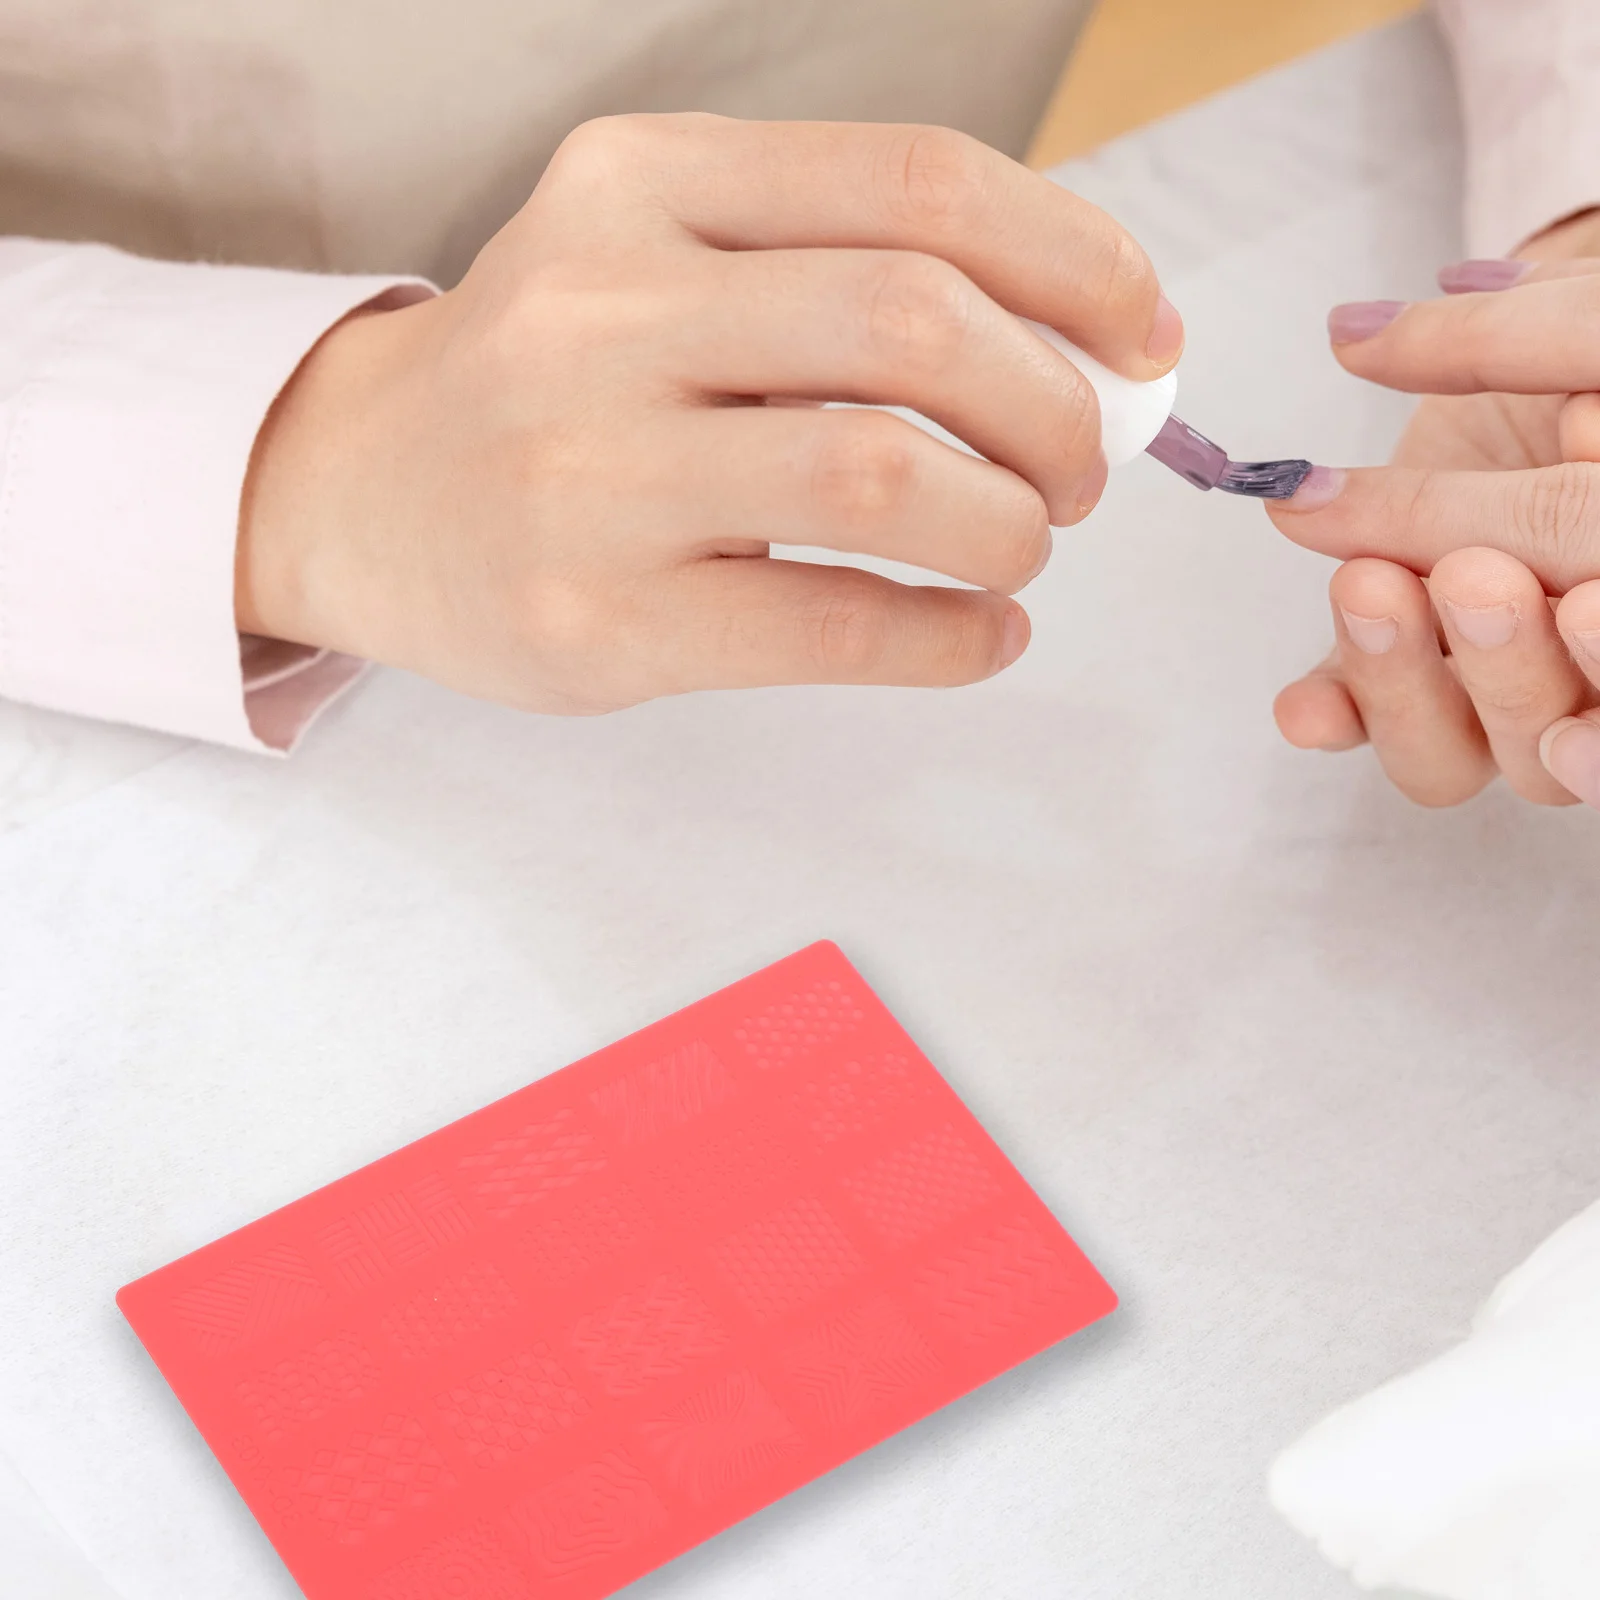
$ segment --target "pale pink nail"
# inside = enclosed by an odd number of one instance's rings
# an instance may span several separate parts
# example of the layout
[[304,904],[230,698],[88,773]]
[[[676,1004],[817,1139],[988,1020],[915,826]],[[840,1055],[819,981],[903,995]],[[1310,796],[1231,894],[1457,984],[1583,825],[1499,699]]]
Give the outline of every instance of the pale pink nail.
[[1594,661],[1600,662],[1600,629],[1574,632],[1568,636],[1585,655]]
[[1348,635],[1352,643],[1365,654],[1380,655],[1388,653],[1398,641],[1399,620],[1391,616],[1373,618],[1357,615],[1341,607],[1341,615]]
[[1495,292],[1510,288],[1523,279],[1531,269],[1531,263],[1506,259],[1470,259],[1444,267],[1438,274],[1439,285],[1445,293]]
[[1000,669],[1005,669],[1015,662],[1025,650],[1031,637],[1031,625],[1025,612],[1020,606],[1013,604],[1008,607],[1003,626]]
[[1314,466],[1292,497],[1275,503],[1277,508],[1298,512],[1315,511],[1331,503],[1343,490],[1348,476],[1343,469]]
[[1575,796],[1590,806],[1600,809],[1600,726],[1584,719],[1565,718],[1552,725],[1543,735],[1540,745],[1541,760],[1551,775]]
[[1515,608],[1508,604],[1497,604],[1481,607],[1462,606],[1445,600],[1442,607],[1451,626],[1466,642],[1478,649],[1488,650],[1502,647],[1510,642],[1515,634],[1518,620]]
[[1392,323],[1407,307],[1408,302],[1398,301],[1351,302],[1334,308],[1328,315],[1328,332],[1333,343],[1340,344],[1363,341],[1374,336]]
[[1147,344],[1147,358],[1157,366],[1165,368],[1178,358],[1184,346],[1184,329],[1181,316],[1163,294],[1158,301],[1157,312]]

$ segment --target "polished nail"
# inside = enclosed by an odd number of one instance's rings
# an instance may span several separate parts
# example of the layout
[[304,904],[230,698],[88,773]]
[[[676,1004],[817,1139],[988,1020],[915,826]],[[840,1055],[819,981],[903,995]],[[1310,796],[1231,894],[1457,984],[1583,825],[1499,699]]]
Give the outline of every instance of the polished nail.
[[1328,317],[1328,332],[1333,343],[1339,344],[1358,342],[1371,338],[1390,325],[1407,307],[1407,301],[1375,301],[1343,304],[1333,308]]
[[1329,505],[1342,491],[1346,482],[1346,472],[1342,469],[1314,466],[1291,497],[1274,503],[1278,507],[1298,512],[1314,511]]
[[1399,620],[1392,616],[1374,618],[1357,615],[1341,607],[1341,614],[1346,631],[1352,643],[1366,655],[1382,655],[1388,653],[1397,642],[1399,631]]
[[1178,358],[1184,346],[1184,331],[1181,316],[1163,294],[1159,300],[1156,314],[1146,351],[1149,360],[1161,368],[1167,368]]
[[1103,454],[1080,485],[1077,492],[1077,509],[1079,518],[1086,517],[1100,501],[1108,481],[1108,464]]
[[1015,662],[1027,648],[1031,635],[1031,625],[1027,615],[1020,605],[1013,603],[1008,607],[1003,626],[1000,666],[1002,670]]
[[1470,259],[1444,267],[1438,274],[1439,287],[1447,294],[1478,292],[1495,292],[1510,288],[1523,279],[1531,269],[1531,263],[1507,259]]
[[1596,809],[1600,809],[1600,726],[1586,719],[1566,718],[1552,725],[1543,735],[1540,745],[1541,760],[1552,776],[1578,798]]
[[1515,635],[1518,619],[1516,609],[1508,603],[1477,607],[1463,606],[1445,599],[1442,608],[1453,631],[1474,648],[1485,650],[1500,648],[1509,643]]

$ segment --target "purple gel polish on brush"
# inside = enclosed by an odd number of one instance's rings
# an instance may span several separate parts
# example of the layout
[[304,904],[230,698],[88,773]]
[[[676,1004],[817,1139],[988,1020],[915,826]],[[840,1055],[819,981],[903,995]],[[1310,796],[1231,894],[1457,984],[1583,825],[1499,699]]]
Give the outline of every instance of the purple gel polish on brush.
[[1172,414],[1146,452],[1201,490],[1219,488],[1229,493],[1263,499],[1287,499],[1296,492],[1314,467],[1310,460],[1296,459],[1249,463],[1233,463],[1222,448]]

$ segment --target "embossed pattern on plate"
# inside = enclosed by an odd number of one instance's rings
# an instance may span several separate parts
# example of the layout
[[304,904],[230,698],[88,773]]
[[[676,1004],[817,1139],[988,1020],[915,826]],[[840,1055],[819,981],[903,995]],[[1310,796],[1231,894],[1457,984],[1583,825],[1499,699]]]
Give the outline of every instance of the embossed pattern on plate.
[[820,943],[125,1287],[117,1301],[310,1600],[597,1600],[1108,1312],[1116,1299],[1065,1232],[834,946]]

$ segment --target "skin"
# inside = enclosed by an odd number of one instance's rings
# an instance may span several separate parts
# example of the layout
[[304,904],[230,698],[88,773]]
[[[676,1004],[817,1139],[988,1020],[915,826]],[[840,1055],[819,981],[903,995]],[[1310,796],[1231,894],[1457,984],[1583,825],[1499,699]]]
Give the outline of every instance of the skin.
[[[259,437],[241,508],[235,611],[243,631],[337,649],[417,671],[466,692],[542,712],[600,712],[687,690],[808,682],[958,685],[988,677],[1022,654],[1030,624],[1012,595],[1039,573],[1051,550],[1050,526],[1076,523],[1097,502],[1105,480],[1096,399],[1076,369],[1009,313],[1048,322],[1127,377],[1152,379],[1177,362],[1183,330],[1142,250],[1102,212],[973,140],[945,129],[873,125],[761,124],[698,115],[609,118],[582,126],[563,145],[525,207],[485,248],[457,289],[415,305],[348,318],[319,343],[281,395]],[[853,567],[774,560],[770,542],[908,561],[974,588],[902,585]],[[882,411],[820,409],[827,400],[904,405],[933,418],[987,459],[960,452]]]
[[1388,775],[1407,796],[1430,807],[1460,804],[1500,775],[1518,794],[1539,805],[1571,805],[1576,793],[1600,805],[1600,768],[1587,752],[1600,750],[1600,399],[1600,298],[1600,216],[1589,214],[1553,230],[1522,253],[1535,266],[1515,287],[1412,305],[1379,334],[1334,345],[1336,357],[1355,376],[1424,395],[1389,468],[1348,473],[1334,499],[1310,509],[1291,501],[1271,512],[1278,527],[1296,541],[1342,560],[1329,585],[1337,644],[1320,667],[1281,692],[1274,711],[1285,738],[1301,748],[1342,751],[1370,742]]

